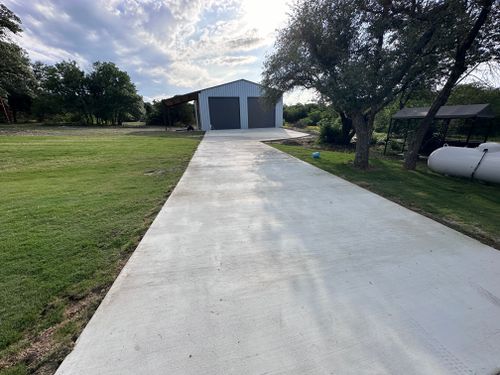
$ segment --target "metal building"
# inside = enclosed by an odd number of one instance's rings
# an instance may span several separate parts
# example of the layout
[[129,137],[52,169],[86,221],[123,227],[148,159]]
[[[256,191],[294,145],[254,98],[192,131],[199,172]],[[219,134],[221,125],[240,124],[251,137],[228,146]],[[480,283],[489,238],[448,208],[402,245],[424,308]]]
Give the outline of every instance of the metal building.
[[194,101],[196,120],[199,129],[204,130],[240,129],[281,127],[283,120],[283,99],[281,95],[274,105],[263,98],[264,92],[264,87],[256,83],[243,79],[235,81],[176,96],[162,101],[167,108],[186,102]]

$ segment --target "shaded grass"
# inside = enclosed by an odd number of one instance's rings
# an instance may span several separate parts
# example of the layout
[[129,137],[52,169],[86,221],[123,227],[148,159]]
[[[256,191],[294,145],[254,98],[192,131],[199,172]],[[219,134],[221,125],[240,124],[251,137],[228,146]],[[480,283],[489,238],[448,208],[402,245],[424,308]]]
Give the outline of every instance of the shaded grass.
[[371,168],[367,171],[361,171],[353,167],[354,154],[350,152],[321,151],[321,159],[312,159],[311,153],[318,150],[304,147],[278,144],[271,144],[276,148],[298,158],[365,188],[411,209],[421,213],[497,248],[500,249],[500,186],[439,175],[430,171],[424,163],[419,163],[416,171],[407,171],[402,168],[402,161],[386,158],[376,154],[371,157]]
[[[14,356],[28,344],[31,338],[48,328],[61,323],[67,316],[67,308],[76,301],[82,300],[92,292],[105,290],[115,278],[120,267],[128,256],[181,176],[200,140],[200,134],[155,133],[134,135],[108,133],[96,134],[91,132],[86,136],[29,136],[7,135],[0,138],[0,373],[25,373],[27,368],[23,363],[2,372],[1,367],[2,359]],[[70,342],[82,327],[82,323],[70,322],[59,327],[51,339]],[[86,305],[93,309],[98,305],[95,301]]]

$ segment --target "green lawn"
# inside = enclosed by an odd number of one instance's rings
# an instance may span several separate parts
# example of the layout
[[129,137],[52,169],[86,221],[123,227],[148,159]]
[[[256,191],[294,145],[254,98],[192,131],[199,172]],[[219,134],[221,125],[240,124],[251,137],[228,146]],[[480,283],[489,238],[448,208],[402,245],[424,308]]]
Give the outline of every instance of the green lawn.
[[184,171],[201,138],[201,133],[122,132],[94,130],[73,132],[66,136],[38,135],[36,130],[23,134],[3,132],[0,139],[0,374],[22,374],[44,366],[56,366],[98,303]]
[[272,144],[278,149],[336,175],[410,208],[500,249],[500,185],[489,185],[475,181],[442,176],[432,172],[426,167],[425,163],[421,163],[416,171],[403,171],[401,161],[382,157],[376,154],[371,157],[372,168],[367,171],[361,171],[354,168],[352,164],[355,155],[349,152],[321,151],[321,159],[312,159],[311,153],[319,150],[306,148],[299,146]]

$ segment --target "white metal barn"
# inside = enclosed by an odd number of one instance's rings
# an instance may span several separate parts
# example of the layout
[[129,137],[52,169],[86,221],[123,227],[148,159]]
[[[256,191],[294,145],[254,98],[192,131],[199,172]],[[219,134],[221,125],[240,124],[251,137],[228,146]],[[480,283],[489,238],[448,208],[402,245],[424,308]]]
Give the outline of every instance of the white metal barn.
[[281,127],[283,120],[283,99],[281,95],[275,104],[270,104],[263,99],[264,87],[256,83],[243,79],[176,96],[162,101],[167,108],[183,103],[194,101],[195,113],[198,128],[202,130],[243,129]]

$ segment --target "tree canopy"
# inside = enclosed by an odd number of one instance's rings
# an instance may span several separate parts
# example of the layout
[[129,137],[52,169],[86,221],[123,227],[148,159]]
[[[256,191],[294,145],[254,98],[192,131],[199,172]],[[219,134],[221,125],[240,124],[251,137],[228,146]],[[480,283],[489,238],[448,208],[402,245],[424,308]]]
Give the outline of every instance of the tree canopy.
[[143,108],[142,99],[137,93],[135,86],[131,81],[129,75],[110,62],[94,62],[92,71],[86,74],[74,61],[64,61],[53,65],[45,65],[39,62],[35,63],[33,67],[38,84],[33,105],[36,114],[41,121],[47,116],[56,113],[70,113],[77,117],[73,119],[91,124],[120,124],[128,118],[138,118],[142,116]]
[[[344,118],[351,120],[357,135],[355,165],[361,168],[368,168],[369,147],[374,119],[377,113],[396,98],[420,89],[440,84],[450,61],[447,57],[453,54],[453,46],[450,41],[455,34],[449,30],[465,26],[457,24],[457,20],[464,21],[457,14],[456,7],[462,3],[471,6],[468,0],[416,0],[412,1],[370,0],[300,0],[292,9],[288,25],[279,32],[274,52],[268,56],[264,65],[263,84],[284,91],[299,87],[314,89],[326,101]],[[481,58],[481,49],[478,45],[476,55]]]
[[59,116],[62,120],[76,121],[89,124],[119,124],[128,119],[137,119],[142,117],[144,111],[142,99],[139,95],[127,72],[120,70],[113,62],[95,62],[92,66],[92,70],[86,74],[75,61],[62,61],[52,65],[47,65],[40,62],[31,63],[25,51],[11,40],[10,36],[22,32],[20,19],[4,5],[0,3],[0,97],[6,98],[13,115],[13,121],[17,120],[16,112],[21,111],[26,113],[31,112],[38,120],[42,121],[49,117]]
[[4,5],[0,3],[0,97],[7,97],[9,93],[28,93],[30,89],[30,85],[33,77],[31,72],[29,59],[23,49],[10,40],[10,36],[22,32],[20,19]]

